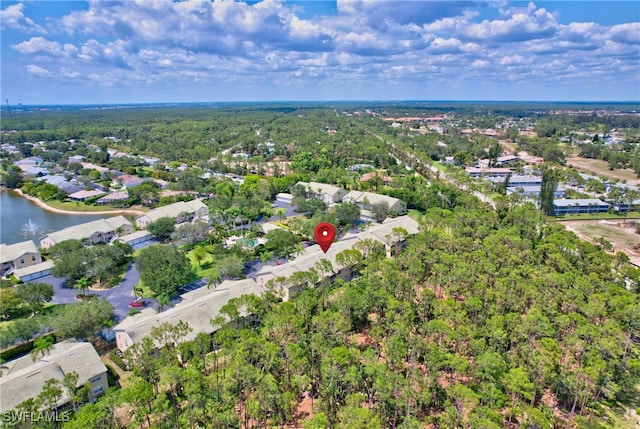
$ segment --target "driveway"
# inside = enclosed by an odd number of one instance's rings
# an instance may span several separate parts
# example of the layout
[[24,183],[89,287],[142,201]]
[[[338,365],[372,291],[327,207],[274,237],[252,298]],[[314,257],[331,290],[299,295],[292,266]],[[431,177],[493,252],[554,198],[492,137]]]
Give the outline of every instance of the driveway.
[[[128,304],[135,299],[133,292],[133,287],[138,283],[140,276],[134,261],[128,267],[120,284],[111,288],[103,290],[88,290],[87,293],[94,294],[107,300],[114,306],[115,315],[117,321],[123,320],[127,315],[131,309]],[[64,278],[59,278],[51,276],[47,276],[33,281],[53,285],[54,293],[51,303],[56,304],[66,304],[78,302],[75,297],[78,294],[79,290],[71,287],[67,287]],[[157,301],[152,298],[145,298],[144,300],[147,304],[157,308]]]

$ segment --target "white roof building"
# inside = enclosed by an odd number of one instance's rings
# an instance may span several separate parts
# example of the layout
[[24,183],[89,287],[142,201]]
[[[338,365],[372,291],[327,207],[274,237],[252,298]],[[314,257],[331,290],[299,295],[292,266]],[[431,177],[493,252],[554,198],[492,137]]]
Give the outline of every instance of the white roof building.
[[[70,341],[64,341],[53,345],[51,350],[35,360],[29,355],[4,363],[3,375],[0,379],[0,412],[6,412],[14,409],[23,402],[31,398],[36,398],[41,392],[46,381],[52,378],[62,382],[65,375],[75,371],[78,375],[77,386],[81,388],[86,382],[90,384],[90,396],[95,397],[101,395],[109,387],[106,375],[107,369],[91,343]],[[60,406],[69,401],[68,392],[63,388],[62,396],[59,401]]]

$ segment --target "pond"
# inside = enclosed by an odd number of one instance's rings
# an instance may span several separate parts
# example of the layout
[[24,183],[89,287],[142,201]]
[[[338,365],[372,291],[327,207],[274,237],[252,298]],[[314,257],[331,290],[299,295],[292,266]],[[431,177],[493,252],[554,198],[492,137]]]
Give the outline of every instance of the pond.
[[64,228],[99,219],[114,216],[105,215],[61,214],[45,210],[29,200],[12,191],[2,191],[0,195],[0,243],[11,244],[31,239],[38,247],[40,238],[47,234]]

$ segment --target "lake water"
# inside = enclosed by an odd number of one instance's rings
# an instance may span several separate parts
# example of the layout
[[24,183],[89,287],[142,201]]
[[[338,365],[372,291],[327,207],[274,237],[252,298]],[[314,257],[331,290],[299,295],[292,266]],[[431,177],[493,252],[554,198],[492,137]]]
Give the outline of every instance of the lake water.
[[54,213],[43,209],[39,207],[31,201],[14,192],[4,190],[0,195],[0,243],[11,244],[31,239],[39,247],[39,240],[48,233],[72,226],[98,219],[111,217],[107,215],[71,215]]

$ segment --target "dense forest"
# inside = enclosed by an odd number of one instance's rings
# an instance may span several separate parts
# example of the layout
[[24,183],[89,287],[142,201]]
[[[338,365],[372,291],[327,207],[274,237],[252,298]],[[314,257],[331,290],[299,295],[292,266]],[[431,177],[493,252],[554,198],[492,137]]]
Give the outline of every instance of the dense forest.
[[[183,106],[55,111],[3,114],[2,143],[14,143],[24,157],[35,148],[25,142],[47,141],[41,155],[62,165],[71,154],[132,174],[149,175],[169,181],[173,188],[207,194],[213,220],[253,220],[269,213],[275,192],[293,192],[298,180],[336,183],[348,189],[366,189],[403,199],[420,219],[421,230],[398,256],[389,259],[375,252],[353,261],[360,276],[347,283],[337,280],[325,288],[309,289],[284,304],[270,293],[233,299],[211,323],[219,329],[212,337],[201,333],[194,341],[181,342],[191,328],[183,323],[161,326],[122,356],[129,369],[118,388],[112,388],[95,403],[81,406],[63,427],[241,428],[246,427],[367,428],[617,428],[625,411],[637,408],[640,377],[640,273],[623,254],[612,254],[581,240],[529,204],[517,205],[504,198],[492,212],[467,192],[453,186],[459,179],[454,166],[448,172],[450,184],[424,166],[450,155],[461,165],[473,164],[477,158],[498,156],[502,150],[495,139],[475,131],[463,138],[459,127],[490,128],[508,118],[528,117],[536,137],[514,136],[513,144],[562,164],[566,152],[602,149],[592,157],[614,157],[628,151],[630,166],[638,154],[634,144],[619,150],[600,141],[571,146],[588,133],[604,133],[629,118],[542,114],[540,105],[481,104],[373,103],[362,116],[363,106],[347,105]],[[204,170],[229,171],[243,163],[265,163],[278,159],[290,164],[290,171],[272,176],[246,175],[241,186],[226,178],[202,178]],[[456,123],[445,124],[447,133],[423,132],[411,126],[392,127],[379,116],[435,115],[450,112],[456,113]],[[108,157],[107,145],[134,155],[151,155],[170,162],[154,169],[135,157]],[[158,188],[142,185],[131,193],[132,200],[157,204]],[[48,185],[27,183],[25,192],[56,199],[56,191]],[[370,164],[367,171],[385,171],[361,184],[360,173],[349,168],[357,163]],[[58,324],[75,329],[79,319],[75,308],[65,313]],[[232,259],[241,274],[244,255],[232,255],[220,246],[219,260]],[[582,135],[560,142],[565,131],[583,125]],[[250,156],[242,162],[231,157],[239,150]],[[36,402],[23,404],[24,411],[33,411]],[[180,161],[198,167],[179,170]],[[383,184],[382,174],[393,176],[389,183]],[[319,219],[312,216],[306,230]],[[602,109],[623,109],[613,104]]]
[[[285,426],[294,422],[307,428],[420,428],[548,428],[553,427],[612,428],[610,408],[633,402],[640,375],[638,272],[624,265],[624,260],[580,240],[527,204],[498,215],[467,199],[452,210],[429,209],[421,220],[422,230],[397,259],[375,257],[361,261],[361,277],[348,283],[336,282],[326,289],[307,290],[290,302],[280,303],[271,296],[235,299],[222,309],[222,318],[211,322],[220,327],[213,340],[201,334],[194,342],[173,346],[190,328],[183,324],[162,326],[151,335],[163,345],[158,358],[149,357],[151,338],[126,355],[134,371],[123,389],[110,391],[96,403],[82,407],[67,427],[205,427],[212,428]],[[257,316],[249,321],[241,316],[248,312]]]

